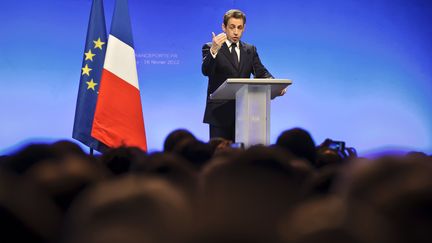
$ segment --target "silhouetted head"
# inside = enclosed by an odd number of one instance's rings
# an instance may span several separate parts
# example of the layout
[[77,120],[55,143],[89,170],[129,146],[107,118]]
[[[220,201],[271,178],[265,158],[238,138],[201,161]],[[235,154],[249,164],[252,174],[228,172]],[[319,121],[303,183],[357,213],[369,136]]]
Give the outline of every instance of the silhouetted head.
[[351,174],[341,184],[346,186],[347,198],[350,205],[355,208],[369,207],[384,217],[399,241],[395,242],[430,242],[430,230],[432,226],[432,160],[426,156],[420,158],[407,156],[403,157],[395,157],[387,156],[378,159],[372,163],[365,164],[354,166],[350,166],[351,170]]
[[302,199],[304,183],[313,169],[305,162],[301,161],[282,149],[257,146],[244,151],[239,151],[231,157],[221,157],[211,161],[203,170],[200,198],[200,215],[204,228],[202,232],[209,238],[214,235],[218,237],[225,236],[239,237],[238,239],[254,239],[258,242],[273,242],[277,223],[283,213]]
[[23,174],[29,169],[33,166],[41,161],[48,160],[58,160],[62,155],[56,151],[51,145],[45,144],[31,144],[14,154],[5,158],[1,166],[6,169],[17,174]]
[[181,156],[192,164],[194,168],[198,170],[212,158],[213,152],[211,145],[197,140],[188,139],[184,139],[175,145],[173,152]]
[[166,138],[164,142],[164,151],[167,152],[172,152],[175,146],[180,142],[185,139],[190,139],[194,140],[196,139],[194,135],[192,133],[185,129],[179,129],[172,131]]
[[310,134],[306,130],[299,128],[295,128],[283,132],[278,138],[276,144],[281,147],[289,151],[296,156],[308,160],[311,164],[315,164],[316,156],[316,150],[315,143],[313,139]]
[[119,147],[108,150],[106,153],[104,153],[100,159],[103,164],[115,175],[123,174],[129,171],[132,164],[146,157],[146,153],[138,147]]
[[142,160],[132,166],[131,170],[136,173],[145,177],[151,176],[160,178],[165,179],[184,192],[189,196],[194,196],[196,191],[197,181],[197,173],[195,169],[190,162],[186,161],[185,159],[178,155],[173,153],[153,153],[148,156],[145,160]]
[[66,221],[62,243],[95,242],[114,243],[118,242],[127,243],[135,243],[146,242],[151,243],[174,242],[182,242],[189,228],[190,206],[188,201],[182,193],[166,181],[159,179],[129,174],[96,185],[83,193],[72,207]]
[[52,242],[55,236],[59,233],[62,217],[61,213],[54,203],[35,183],[15,174],[5,170],[0,170],[0,223],[1,227],[0,242],[33,242],[37,243],[48,242]]
[[84,152],[80,146],[73,142],[65,140],[61,140],[51,144],[52,148],[63,155],[71,155],[82,156],[86,156],[85,152]]

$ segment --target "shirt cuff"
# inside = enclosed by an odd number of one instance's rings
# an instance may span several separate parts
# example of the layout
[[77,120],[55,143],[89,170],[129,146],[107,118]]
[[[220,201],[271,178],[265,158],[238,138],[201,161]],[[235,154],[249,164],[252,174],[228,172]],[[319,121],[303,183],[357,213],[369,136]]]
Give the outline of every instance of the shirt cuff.
[[213,53],[211,49],[210,48],[210,53],[215,60],[216,57],[218,52],[217,51],[214,55]]

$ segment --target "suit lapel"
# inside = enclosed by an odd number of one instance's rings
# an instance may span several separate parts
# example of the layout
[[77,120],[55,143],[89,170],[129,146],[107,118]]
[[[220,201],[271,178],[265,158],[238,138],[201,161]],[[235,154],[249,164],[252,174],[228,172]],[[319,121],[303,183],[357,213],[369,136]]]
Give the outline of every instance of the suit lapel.
[[241,73],[244,67],[247,60],[249,60],[249,59],[247,55],[247,51],[245,46],[242,41],[241,43],[240,41],[240,58],[239,69],[239,73]]

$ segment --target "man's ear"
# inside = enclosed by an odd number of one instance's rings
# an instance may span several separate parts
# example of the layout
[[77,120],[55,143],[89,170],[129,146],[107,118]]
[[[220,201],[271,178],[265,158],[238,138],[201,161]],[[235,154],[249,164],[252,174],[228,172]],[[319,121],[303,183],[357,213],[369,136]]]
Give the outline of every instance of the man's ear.
[[224,24],[222,22],[222,29],[225,34],[226,32],[226,28]]

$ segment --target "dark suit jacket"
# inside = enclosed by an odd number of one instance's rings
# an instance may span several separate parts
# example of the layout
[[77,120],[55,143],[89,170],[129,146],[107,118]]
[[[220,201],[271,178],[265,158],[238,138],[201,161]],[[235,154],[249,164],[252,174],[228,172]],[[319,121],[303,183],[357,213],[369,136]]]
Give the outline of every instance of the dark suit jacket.
[[210,50],[212,43],[205,44],[202,49],[203,60],[202,67],[202,73],[208,77],[207,99],[204,117],[204,123],[222,127],[234,126],[235,120],[235,100],[210,100],[209,95],[215,91],[227,78],[250,78],[251,73],[256,78],[273,78],[273,77],[264,66],[261,62],[255,46],[240,41],[240,59],[239,68],[236,68],[231,57],[231,53],[225,42],[214,59],[210,52]]

